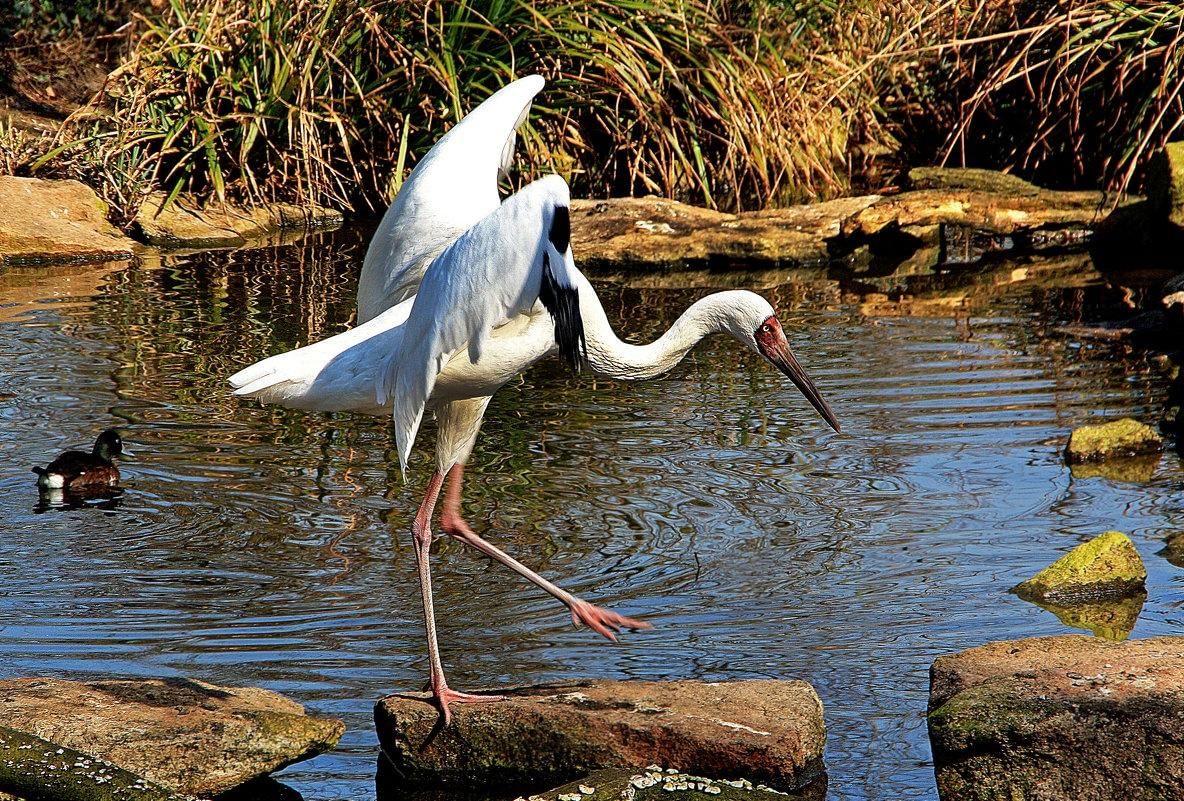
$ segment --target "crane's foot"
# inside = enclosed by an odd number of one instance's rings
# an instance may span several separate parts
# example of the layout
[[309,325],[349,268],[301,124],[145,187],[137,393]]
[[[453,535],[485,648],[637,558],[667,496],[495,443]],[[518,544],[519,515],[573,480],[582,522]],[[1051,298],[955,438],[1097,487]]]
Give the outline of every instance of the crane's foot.
[[574,625],[585,625],[612,641],[616,642],[616,634],[623,629],[639,630],[652,628],[651,624],[635,619],[624,616],[582,600],[577,599],[569,604]]
[[503,701],[505,696],[498,695],[478,695],[453,690],[445,685],[433,692],[433,701],[440,711],[443,726],[448,726],[451,721],[451,713],[449,707],[451,703],[481,703]]

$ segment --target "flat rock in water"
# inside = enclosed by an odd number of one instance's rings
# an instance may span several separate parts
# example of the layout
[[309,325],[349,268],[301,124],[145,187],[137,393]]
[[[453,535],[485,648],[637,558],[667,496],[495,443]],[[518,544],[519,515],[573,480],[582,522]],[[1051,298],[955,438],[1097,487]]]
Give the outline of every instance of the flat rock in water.
[[1072,432],[1065,452],[1066,460],[1071,464],[1158,453],[1163,447],[1162,438],[1153,428],[1130,418],[1099,424],[1081,426]]
[[825,265],[831,258],[828,241],[838,236],[841,220],[878,200],[878,196],[848,198],[775,210],[730,214],[655,197],[572,201],[572,246],[582,265],[599,270],[635,267],[673,269],[777,266],[787,268]]
[[74,180],[48,180],[0,175],[0,265],[124,260],[132,258],[136,243],[116,229],[107,219],[108,207],[88,186]]
[[0,681],[0,720],[6,726],[106,761],[172,791],[186,795],[210,796],[333,748],[344,731],[342,721],[305,716],[303,706],[274,692],[255,688],[228,688],[185,679],[115,680],[78,682],[41,678]]
[[822,755],[825,739],[822,704],[814,689],[804,681],[695,682],[594,681],[500,691],[508,696],[503,702],[452,705],[453,723],[431,737],[439,715],[434,706],[412,697],[387,696],[375,708],[376,727],[383,751],[404,783],[476,787],[529,784],[546,787],[607,768],[638,769],[653,765],[724,779],[742,779],[788,792],[823,776]]
[[1031,578],[1013,587],[1012,591],[1026,600],[1049,601],[1064,605],[1096,600],[1129,597],[1143,591],[1147,574],[1144,564],[1130,539],[1120,532],[1110,530],[1076,547],[1052,564]]
[[1099,801],[1114,799],[1167,799],[1184,797],[1184,637],[1161,637],[1117,643],[1084,636],[1062,636],[998,642],[936,659],[931,668],[929,725],[939,792],[943,801]]
[[164,193],[155,193],[145,201],[135,220],[138,235],[146,242],[163,247],[185,248],[220,247],[239,247],[252,240],[262,239],[282,230],[337,227],[343,222],[340,212],[318,207],[301,207],[280,203],[256,206],[249,209],[215,202],[202,206],[187,197],[179,197],[166,205]]

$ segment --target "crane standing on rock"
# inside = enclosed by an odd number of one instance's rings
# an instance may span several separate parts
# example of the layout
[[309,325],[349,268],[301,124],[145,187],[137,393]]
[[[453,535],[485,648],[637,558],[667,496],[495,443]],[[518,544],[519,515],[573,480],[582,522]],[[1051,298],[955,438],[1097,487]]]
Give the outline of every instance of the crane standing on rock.
[[463,473],[492,393],[532,364],[557,350],[575,371],[585,367],[602,376],[630,380],[652,378],[671,370],[706,335],[725,332],[769,361],[789,378],[837,432],[840,424],[795,358],[770,303],[752,292],[722,291],[695,302],[656,342],[638,347],[617,338],[591,285],[575,266],[570,244],[570,199],[567,184],[555,174],[539,179],[501,202],[497,188],[498,169],[508,169],[518,130],[544,80],[532,75],[503,87],[454,126],[416,166],[385,215],[369,246],[359,285],[357,327],[320,342],[258,362],[229,378],[236,394],[301,409],[392,414],[400,463],[404,472],[424,412],[431,409],[438,422],[435,467],[412,527],[428,640],[431,691],[446,726],[451,702],[497,701],[501,696],[464,694],[447,686],[436,637],[429,564],[430,524],[439,493],[447,480],[440,525],[444,532],[515,571],[564,603],[576,624],[583,623],[612,641],[621,629],[649,628],[648,624],[593,605],[561,589],[476,534],[459,514]]

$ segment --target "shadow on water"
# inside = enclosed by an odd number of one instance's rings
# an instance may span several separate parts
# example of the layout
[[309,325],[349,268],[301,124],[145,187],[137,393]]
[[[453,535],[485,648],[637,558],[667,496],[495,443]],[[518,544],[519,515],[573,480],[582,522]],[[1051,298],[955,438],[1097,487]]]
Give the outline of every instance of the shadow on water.
[[[1072,631],[1055,616],[1005,591],[1074,545],[1113,527],[1126,531],[1147,558],[1148,598],[1133,621],[1132,637],[1178,632],[1184,621],[1184,573],[1154,553],[1184,513],[1184,472],[1174,452],[1130,478],[1069,473],[1059,455],[1070,427],[1100,417],[1156,418],[1170,390],[1159,361],[1128,343],[1075,336],[1064,328],[1122,318],[1138,288],[1106,281],[1083,256],[923,272],[820,270],[746,276],[776,305],[797,354],[845,425],[833,434],[782,376],[725,338],[709,340],[662,380],[633,384],[570,375],[556,362],[543,362],[495,396],[473,457],[464,511],[482,534],[572,591],[656,625],[613,646],[572,628],[564,611],[531,587],[449,541],[437,543],[433,558],[441,642],[450,680],[461,688],[579,678],[804,678],[816,686],[827,708],[829,799],[935,798],[924,716],[929,663],[940,654],[998,639]],[[160,257],[110,266],[0,270],[0,494],[0,566],[0,675],[177,676],[277,690],[349,725],[338,751],[285,769],[279,780],[308,799],[359,799],[374,794],[373,702],[390,691],[419,689],[427,671],[413,558],[406,533],[431,456],[430,428],[413,454],[409,484],[399,477],[392,435],[383,419],[278,409],[232,398],[224,377],[258,359],[348,328],[366,232],[346,231],[280,247]],[[119,425],[138,458],[124,463],[121,497],[40,512],[29,467],[112,426]],[[693,300],[735,278],[702,271],[676,289],[667,278],[616,275],[596,281],[612,321],[632,341],[652,340]]]

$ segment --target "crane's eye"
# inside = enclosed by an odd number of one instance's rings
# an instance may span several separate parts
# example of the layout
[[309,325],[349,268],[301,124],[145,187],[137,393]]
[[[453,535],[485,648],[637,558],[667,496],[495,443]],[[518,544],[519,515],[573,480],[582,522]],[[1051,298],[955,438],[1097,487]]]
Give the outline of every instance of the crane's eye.
[[772,332],[771,326],[767,324],[762,324],[761,329],[762,333],[768,334]]

